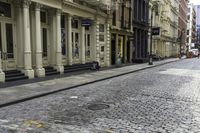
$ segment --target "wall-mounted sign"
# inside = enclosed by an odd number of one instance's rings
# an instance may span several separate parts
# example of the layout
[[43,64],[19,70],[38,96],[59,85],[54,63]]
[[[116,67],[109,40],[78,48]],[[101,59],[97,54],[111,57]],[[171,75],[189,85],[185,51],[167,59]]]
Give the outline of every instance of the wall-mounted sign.
[[160,35],[160,27],[155,27],[153,28],[152,29],[152,35]]
[[92,20],[88,19],[82,19],[81,24],[83,26],[91,26],[92,24]]

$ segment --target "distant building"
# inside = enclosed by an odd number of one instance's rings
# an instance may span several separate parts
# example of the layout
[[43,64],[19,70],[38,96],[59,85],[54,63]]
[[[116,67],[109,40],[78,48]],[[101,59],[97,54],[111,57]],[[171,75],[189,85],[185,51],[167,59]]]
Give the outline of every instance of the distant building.
[[188,3],[188,13],[187,17],[188,21],[187,26],[187,44],[189,48],[190,49],[194,47],[195,47],[196,39],[196,12],[194,8],[194,6],[191,2],[189,5]]
[[[150,15],[149,15],[150,17],[152,12],[153,16],[152,25],[154,27],[160,27],[160,34],[158,35],[153,36],[153,41],[152,46],[153,44],[152,52],[155,56],[164,58],[167,57],[175,57],[179,54],[179,50],[180,46],[178,42],[177,44],[178,34],[178,29],[179,9],[179,3],[177,0],[163,1],[152,0],[151,2],[150,0]],[[153,7],[153,11],[152,9]]]
[[200,5],[195,5],[196,17],[196,23],[197,35],[196,42],[200,44]]

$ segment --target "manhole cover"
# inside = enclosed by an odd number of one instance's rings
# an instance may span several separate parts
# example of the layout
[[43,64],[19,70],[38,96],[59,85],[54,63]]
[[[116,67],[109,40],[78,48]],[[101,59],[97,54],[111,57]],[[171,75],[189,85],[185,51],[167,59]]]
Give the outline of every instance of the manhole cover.
[[158,70],[162,72],[163,71],[167,71],[165,69],[162,69]]
[[88,108],[90,110],[101,110],[109,108],[110,106],[106,104],[91,104],[93,105],[89,105]]

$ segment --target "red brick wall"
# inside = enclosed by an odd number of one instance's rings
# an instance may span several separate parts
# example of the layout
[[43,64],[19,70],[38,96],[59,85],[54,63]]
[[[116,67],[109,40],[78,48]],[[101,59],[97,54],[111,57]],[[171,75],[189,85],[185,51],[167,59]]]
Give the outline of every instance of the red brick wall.
[[187,45],[185,44],[186,40],[187,32],[186,33],[187,27],[187,14],[188,10],[187,3],[188,5],[188,0],[180,0],[179,11],[179,30],[178,34],[179,32],[178,36],[180,37],[182,29],[185,29],[185,33],[182,34],[182,45]]

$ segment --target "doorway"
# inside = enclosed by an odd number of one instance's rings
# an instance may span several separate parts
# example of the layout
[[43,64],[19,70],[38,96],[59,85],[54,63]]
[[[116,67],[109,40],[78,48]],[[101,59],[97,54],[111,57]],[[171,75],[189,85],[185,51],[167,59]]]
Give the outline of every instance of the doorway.
[[91,58],[91,33],[88,31],[86,31],[85,36],[85,49],[86,61],[88,62],[92,61]]
[[2,63],[2,67],[3,71],[13,70],[16,69],[16,64],[15,49],[16,51],[14,44],[15,44],[14,33],[15,29],[14,31],[14,24],[10,22],[6,21],[0,21],[0,47]]
[[49,52],[48,47],[48,39],[49,41],[48,36],[48,27],[42,26],[41,30],[41,34],[42,48],[42,52],[43,62],[43,66],[49,66],[49,58],[48,55],[49,57],[48,50]]
[[130,41],[128,39],[127,44],[127,62],[130,63],[130,49],[131,51],[130,45]]
[[111,47],[111,65],[115,65],[116,63],[116,34],[112,34]]

